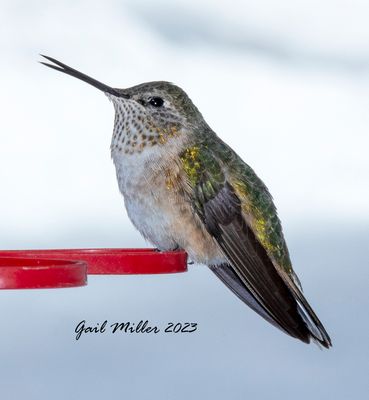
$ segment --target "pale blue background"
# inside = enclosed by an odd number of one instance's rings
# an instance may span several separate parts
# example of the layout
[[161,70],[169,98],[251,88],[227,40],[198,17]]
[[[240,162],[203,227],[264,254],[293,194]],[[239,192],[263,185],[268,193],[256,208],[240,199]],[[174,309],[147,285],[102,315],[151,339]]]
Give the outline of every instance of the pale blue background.
[[[0,386],[3,399],[99,399],[104,398],[211,399],[364,399],[369,391],[368,253],[369,243],[369,133],[369,3],[360,0],[202,1],[69,1],[59,2],[2,0],[0,6],[1,89],[0,94],[0,248],[109,247],[148,246],[130,224],[125,212],[108,151],[113,122],[113,108],[102,94],[83,83],[37,65],[39,52],[53,56],[115,87],[129,86],[145,81],[162,79],[176,82],[188,92],[214,130],[237,150],[265,181],[276,200],[295,268],[303,283],[306,294],[332,336],[334,347],[328,351],[305,345],[280,333],[244,306],[203,266],[191,266],[187,274],[156,276],[92,277],[86,288],[36,291],[1,291],[0,296],[1,317],[0,340]],[[162,327],[169,321],[193,321],[199,324],[198,332],[187,335],[90,335],[74,341],[74,326],[83,319],[93,323],[147,320]]]

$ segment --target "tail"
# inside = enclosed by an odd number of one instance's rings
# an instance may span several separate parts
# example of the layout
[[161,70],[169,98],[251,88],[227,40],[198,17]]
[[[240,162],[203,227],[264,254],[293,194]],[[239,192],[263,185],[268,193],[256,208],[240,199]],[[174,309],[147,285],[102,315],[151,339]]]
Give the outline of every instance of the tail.
[[[310,306],[300,290],[296,286],[296,290],[292,290],[286,285],[294,301],[295,312],[290,315],[294,315],[293,328],[289,332],[285,329],[262,307],[235,272],[229,264],[224,263],[220,265],[210,265],[209,267],[222,282],[246,304],[267,321],[282,331],[306,343],[310,343],[311,340],[324,347],[328,348],[332,346],[330,338],[324,327]],[[292,335],[291,332],[296,332]]]

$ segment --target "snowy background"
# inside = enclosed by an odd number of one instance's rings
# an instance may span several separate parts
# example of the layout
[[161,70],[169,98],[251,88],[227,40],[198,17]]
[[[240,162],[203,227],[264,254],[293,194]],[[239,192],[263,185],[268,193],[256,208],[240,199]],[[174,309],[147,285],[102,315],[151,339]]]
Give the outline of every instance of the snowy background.
[[[109,151],[113,122],[113,107],[102,93],[84,83],[41,66],[38,53],[48,54],[110,85],[123,88],[149,80],[169,80],[185,88],[212,128],[256,170],[275,198],[295,268],[302,281],[307,296],[331,334],[334,347],[328,351],[304,345],[278,332],[238,301],[204,266],[191,266],[187,274],[159,276],[91,277],[87,287],[78,289],[0,292],[0,386],[3,399],[99,399],[111,396],[162,399],[267,399],[273,398],[296,399],[362,399],[369,390],[369,319],[369,256],[369,2],[362,0],[314,0],[164,1],[65,1],[61,2],[0,0],[1,107],[0,130],[0,247],[5,249],[83,247],[147,247],[126,216]],[[197,321],[199,332],[189,335],[96,335],[74,340],[74,328],[82,318],[93,324],[107,319],[113,322],[145,319],[162,326],[169,321]]]

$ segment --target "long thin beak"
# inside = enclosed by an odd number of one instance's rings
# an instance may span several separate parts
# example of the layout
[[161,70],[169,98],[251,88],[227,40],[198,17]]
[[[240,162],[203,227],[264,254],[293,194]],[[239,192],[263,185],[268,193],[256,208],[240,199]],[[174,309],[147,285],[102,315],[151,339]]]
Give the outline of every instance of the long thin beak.
[[93,86],[102,91],[106,93],[109,93],[117,97],[129,98],[129,96],[125,94],[118,91],[118,90],[108,86],[70,67],[53,58],[40,54],[43,57],[54,64],[50,64],[45,62],[40,61],[41,64],[77,78],[88,83]]

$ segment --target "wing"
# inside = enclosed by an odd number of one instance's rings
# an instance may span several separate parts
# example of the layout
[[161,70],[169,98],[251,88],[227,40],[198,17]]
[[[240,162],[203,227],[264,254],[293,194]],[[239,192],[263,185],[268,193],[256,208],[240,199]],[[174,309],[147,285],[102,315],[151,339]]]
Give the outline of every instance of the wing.
[[311,337],[326,347],[331,346],[330,338],[300,290],[297,278],[293,272],[281,227],[272,199],[264,184],[248,166],[227,146],[218,139],[213,145],[199,144],[186,149],[181,156],[183,167],[187,175],[194,212],[199,216],[208,231],[216,241],[229,262],[229,267],[210,267],[224,283],[256,311],[266,319],[290,335],[308,343]]

